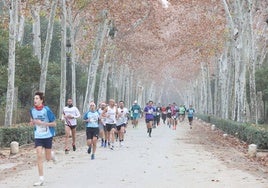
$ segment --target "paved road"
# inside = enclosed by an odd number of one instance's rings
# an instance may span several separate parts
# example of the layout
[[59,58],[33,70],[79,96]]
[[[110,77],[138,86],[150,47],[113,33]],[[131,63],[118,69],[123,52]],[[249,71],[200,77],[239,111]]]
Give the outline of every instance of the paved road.
[[[131,187],[144,188],[160,188],[164,187],[171,188],[225,188],[253,188],[268,188],[268,181],[259,178],[237,169],[228,168],[212,154],[204,150],[201,145],[189,144],[189,128],[186,123],[179,126],[176,131],[172,130],[165,126],[161,126],[154,129],[151,138],[147,136],[144,123],[140,123],[140,127],[136,129],[129,127],[127,131],[125,145],[124,147],[119,147],[118,142],[114,151],[98,147],[95,160],[90,160],[90,156],[86,152],[86,146],[81,147],[75,152],[71,152],[67,156],[61,151],[57,151],[58,160],[57,164],[49,163],[45,163],[45,177],[46,181],[43,187],[56,188],[62,187],[65,188],[85,188],[89,187],[100,188],[104,187],[115,188]],[[38,179],[37,168],[33,166],[33,169],[21,172],[15,177],[10,178],[0,182],[0,187],[32,187],[33,182]]]

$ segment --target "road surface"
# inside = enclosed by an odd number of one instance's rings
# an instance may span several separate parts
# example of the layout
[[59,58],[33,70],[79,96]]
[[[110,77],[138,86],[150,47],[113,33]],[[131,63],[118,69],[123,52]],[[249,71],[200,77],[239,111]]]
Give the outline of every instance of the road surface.
[[[57,150],[56,152],[58,161],[55,165],[51,162],[45,162],[44,173],[45,171],[45,183],[42,187],[57,188],[81,188],[91,187],[98,188],[106,187],[113,188],[137,188],[161,188],[165,187],[172,188],[231,188],[268,188],[268,183],[267,179],[260,178],[236,168],[232,168],[228,167],[220,160],[216,156],[204,149],[202,145],[196,144],[189,142],[191,133],[195,128],[191,130],[186,122],[179,125],[175,131],[164,125],[162,125],[153,130],[152,137],[148,137],[146,133],[145,123],[141,120],[138,128],[128,127],[124,146],[120,148],[117,142],[114,151],[98,146],[95,160],[90,160],[90,155],[86,153],[87,149],[85,142],[84,133],[80,133],[80,146],[75,152],[71,151],[68,155],[64,155],[64,151]],[[24,188],[28,187],[32,187],[33,183],[38,180],[37,167],[33,165],[31,169],[22,171],[9,178],[0,181],[0,187],[20,187]]]

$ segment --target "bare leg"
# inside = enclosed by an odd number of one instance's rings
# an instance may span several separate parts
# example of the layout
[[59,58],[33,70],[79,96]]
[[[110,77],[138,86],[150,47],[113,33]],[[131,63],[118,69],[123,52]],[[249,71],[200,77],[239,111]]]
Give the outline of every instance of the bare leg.
[[69,141],[70,133],[71,130],[70,127],[65,125],[65,150],[69,150],[68,141]]
[[42,146],[38,146],[37,148],[36,146],[37,158],[37,163],[39,176],[43,176],[44,175],[43,172],[43,153],[42,155],[43,148]]
[[72,143],[73,149],[75,152],[76,148],[76,128],[72,129],[71,128],[72,136]]

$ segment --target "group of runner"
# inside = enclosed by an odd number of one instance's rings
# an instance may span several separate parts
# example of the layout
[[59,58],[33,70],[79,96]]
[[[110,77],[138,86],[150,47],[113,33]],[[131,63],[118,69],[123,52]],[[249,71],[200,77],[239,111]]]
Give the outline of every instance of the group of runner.
[[[91,160],[95,159],[95,154],[97,147],[98,138],[101,137],[101,147],[109,147],[112,151],[114,148],[115,134],[119,140],[120,146],[123,146],[124,136],[128,120],[129,111],[124,105],[124,101],[120,101],[117,105],[114,100],[111,98],[107,104],[103,102],[97,107],[94,102],[89,102],[89,109],[82,117],[86,127],[86,136],[88,149],[86,153],[91,154]],[[37,154],[37,164],[39,176],[39,181],[33,184],[36,186],[40,186],[44,184],[43,159],[42,153],[44,148],[47,161],[51,160],[56,161],[55,155],[52,149],[52,140],[55,135],[56,118],[51,109],[47,106],[45,106],[45,98],[43,92],[36,92],[34,98],[34,105],[30,111],[31,118],[30,119],[30,125],[34,127],[35,146]],[[70,150],[69,143],[69,137],[72,137],[72,146],[73,151],[76,151],[76,136],[77,118],[81,117],[79,110],[73,104],[72,99],[67,99],[67,106],[64,107],[61,119],[64,123],[65,129],[65,144],[64,148],[65,154],[68,154]]]
[[188,119],[190,127],[191,130],[192,128],[192,124],[193,118],[195,111],[192,105],[190,105],[188,109],[183,105],[177,106],[175,102],[172,104],[167,105],[169,106],[162,105],[161,107],[160,102],[158,105],[154,105],[153,101],[149,101],[146,105],[142,113],[145,118],[145,120],[147,127],[147,132],[149,137],[151,137],[152,133],[152,128],[155,128],[160,125],[160,118],[162,118],[163,125],[164,123],[165,125],[167,121],[167,124],[169,128],[173,127],[173,130],[177,130],[176,129],[178,122],[183,122],[185,118],[186,114],[187,114]]
[[[172,127],[175,131],[177,126],[178,122],[183,122],[185,119],[187,113],[187,115],[190,127],[191,130],[192,128],[192,124],[193,118],[195,111],[192,105],[189,105],[189,106],[188,110],[185,105],[183,105],[177,106],[175,102],[167,106],[158,104],[159,105],[153,105],[153,101],[149,101],[146,106],[144,110],[145,115],[146,113],[145,119],[147,119],[147,123],[149,118],[152,122],[152,127],[155,128],[155,127],[160,125],[160,117],[162,120],[163,124],[168,124],[166,125],[170,128]],[[146,109],[149,108],[151,109],[152,106],[153,110],[150,116],[149,114],[151,113],[146,112]]]
[[[191,127],[193,118],[194,110],[191,105],[188,110],[183,106],[177,107],[175,103],[171,104],[166,107],[158,105],[159,106],[154,106],[153,101],[149,101],[143,110],[142,109],[135,99],[130,111],[125,106],[124,101],[120,101],[116,104],[114,99],[110,99],[107,105],[105,102],[101,102],[98,106],[93,102],[89,102],[89,109],[82,117],[86,127],[87,153],[91,155],[91,159],[94,160],[97,147],[98,138],[100,138],[101,143],[101,147],[107,147],[114,151],[115,139],[119,140],[119,145],[121,148],[124,144],[126,129],[128,122],[131,116],[133,128],[137,128],[139,119],[144,115],[147,128],[148,137],[152,137],[152,128],[160,125],[160,117],[162,117],[163,122],[165,125],[166,119],[169,127],[172,125],[176,130],[177,120],[183,121],[187,111],[190,127]],[[37,152],[37,163],[39,175],[39,181],[33,184],[36,186],[44,185],[43,160],[42,152],[44,148],[47,161],[51,160],[56,161],[54,153],[52,150],[52,140],[55,135],[54,127],[56,126],[56,120],[55,116],[49,107],[45,105],[44,93],[40,92],[36,92],[34,98],[34,107],[31,108],[30,113],[31,117],[30,121],[30,125],[34,126],[35,147]],[[64,148],[65,154],[68,154],[70,150],[69,143],[69,137],[72,136],[72,143],[71,147],[73,151],[76,151],[76,134],[77,118],[81,117],[79,110],[73,104],[72,99],[67,99],[67,106],[64,107],[61,119],[64,123],[65,127],[65,144]]]

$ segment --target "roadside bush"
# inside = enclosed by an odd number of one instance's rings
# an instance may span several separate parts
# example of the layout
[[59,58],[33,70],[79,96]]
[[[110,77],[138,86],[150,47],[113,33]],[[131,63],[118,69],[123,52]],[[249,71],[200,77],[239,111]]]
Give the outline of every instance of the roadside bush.
[[214,116],[204,115],[197,115],[198,118],[202,119],[202,120],[213,124],[218,128],[222,130],[228,134],[235,136],[249,144],[255,144],[257,145],[259,149],[268,149],[268,131],[262,128],[255,125],[252,125],[248,123],[241,123],[230,120],[227,120],[219,118]]
[[[33,127],[28,124],[24,123],[25,124],[21,124],[15,125],[11,127],[0,127],[0,147],[9,147],[11,142],[14,141],[16,141],[21,145],[29,144],[34,142],[34,134]],[[56,136],[61,136],[65,134],[64,126],[63,122],[62,122],[58,120],[57,122],[57,126],[55,128],[56,132]],[[85,130],[85,125],[82,121],[81,119],[78,120],[77,131]]]

